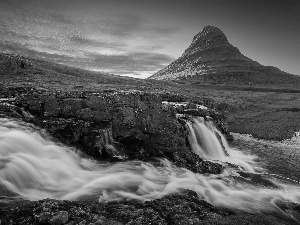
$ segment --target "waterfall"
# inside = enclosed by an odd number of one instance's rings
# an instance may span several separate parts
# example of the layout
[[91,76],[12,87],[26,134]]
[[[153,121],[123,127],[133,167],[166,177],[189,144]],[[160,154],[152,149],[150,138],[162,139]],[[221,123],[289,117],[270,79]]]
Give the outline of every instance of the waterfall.
[[[112,136],[111,129],[107,128],[108,129],[104,129],[100,130],[101,137],[99,143],[100,146],[99,147],[105,151],[110,157],[114,157],[120,159],[124,159],[126,158],[124,153],[123,152],[121,144],[115,141]],[[118,150],[117,146],[118,144],[119,148]]]
[[[254,169],[247,163],[237,157],[233,157],[233,152],[230,148],[225,138],[221,132],[214,126],[213,121],[209,120],[205,120],[205,119],[201,117],[191,118],[191,120],[187,121],[187,127],[189,134],[188,138],[190,146],[192,151],[204,159],[215,160],[232,163],[241,167],[249,172],[254,172]],[[224,153],[228,152],[229,156]]]
[[[277,201],[286,201],[300,203],[300,187],[294,184],[281,183],[276,177],[270,180],[280,188],[272,189],[254,184],[240,177],[236,171],[229,168],[224,170],[222,174],[205,175],[192,172],[186,169],[177,167],[167,160],[161,159],[159,164],[149,163],[138,161],[132,161],[113,163],[98,162],[82,157],[71,149],[65,146],[52,142],[45,134],[41,134],[32,126],[9,120],[0,118],[0,188],[4,187],[25,199],[38,200],[46,198],[75,200],[90,199],[98,199],[105,202],[129,199],[135,199],[140,201],[157,199],[169,194],[179,192],[186,188],[195,191],[200,198],[216,206],[235,208],[251,212],[264,211],[278,211]],[[194,147],[199,153],[231,159],[222,152],[219,144],[210,145],[203,142],[202,148],[197,142]],[[214,129],[209,128],[202,119],[197,119],[193,122],[204,125],[200,126],[189,123],[192,141],[199,141],[198,131],[202,128],[206,132],[210,131],[209,140],[217,141],[212,136]],[[210,153],[211,149],[202,150],[206,146],[213,147],[218,146],[217,153]],[[0,192],[0,203],[2,194],[6,192]]]
[[193,118],[192,121],[187,123],[189,131],[191,137],[189,141],[190,141],[192,148],[193,152],[199,155],[199,156],[203,156],[206,158],[221,160],[225,157],[225,153],[222,145],[218,138],[217,138],[214,125],[213,125],[212,121],[206,121],[202,118],[198,117],[199,118]]

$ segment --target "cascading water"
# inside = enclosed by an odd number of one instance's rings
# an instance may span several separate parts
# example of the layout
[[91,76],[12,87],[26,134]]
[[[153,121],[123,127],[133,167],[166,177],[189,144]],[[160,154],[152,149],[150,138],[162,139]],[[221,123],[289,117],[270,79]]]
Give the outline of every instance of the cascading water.
[[213,125],[211,121],[206,121],[202,118],[194,118],[193,117],[192,122],[187,122],[188,129],[191,137],[189,141],[190,141],[192,148],[193,152],[197,154],[202,157],[219,160],[221,160],[225,157],[225,153],[222,145],[215,134],[215,130]]
[[[300,187],[292,183],[287,184],[274,177],[271,181],[280,188],[268,188],[244,181],[240,183],[239,174],[236,169],[226,168],[223,173],[218,175],[205,175],[194,173],[186,169],[176,167],[166,160],[162,160],[158,163],[146,163],[139,161],[118,162],[114,164],[108,163],[98,163],[89,159],[83,158],[77,153],[64,146],[58,145],[47,139],[44,134],[42,136],[31,127],[6,119],[0,119],[0,185],[26,199],[35,200],[46,198],[78,200],[79,199],[98,199],[102,201],[113,201],[125,199],[150,200],[163,197],[168,194],[182,191],[184,189],[189,189],[195,191],[199,197],[214,205],[236,208],[252,212],[261,211],[278,210],[276,200],[300,203]],[[191,134],[191,139],[198,140],[197,131],[205,127],[196,125],[188,124],[195,132]],[[218,153],[211,155],[226,157],[219,148]],[[212,146],[220,147],[216,143]],[[210,134],[211,140],[215,140]]]
[[[229,153],[233,153],[229,147],[225,138],[220,131],[217,130],[211,120],[206,120],[203,118],[200,117],[196,118],[191,118],[186,124],[188,129],[189,135],[189,141],[192,151],[197,154],[201,157],[207,159],[214,160],[218,160],[224,162],[228,162],[240,166],[244,169],[250,172],[254,172],[253,168],[247,163],[230,154],[226,156],[225,152]],[[219,137],[218,139],[217,134]]]
[[101,139],[100,143],[104,148],[106,153],[113,157],[120,159],[124,159],[126,158],[121,149],[117,150],[116,144],[119,144],[119,146],[122,144],[118,143],[113,139],[112,134],[110,129],[104,129],[100,131],[101,135]]

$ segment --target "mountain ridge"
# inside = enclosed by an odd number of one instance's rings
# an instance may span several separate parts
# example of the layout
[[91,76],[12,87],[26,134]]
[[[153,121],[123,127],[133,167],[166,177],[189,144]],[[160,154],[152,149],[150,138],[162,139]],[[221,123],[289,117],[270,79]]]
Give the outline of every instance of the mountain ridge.
[[166,67],[149,77],[149,79],[166,80],[175,80],[190,79],[194,82],[207,83],[205,82],[214,83],[246,84],[251,83],[267,84],[278,83],[300,82],[300,78],[299,76],[287,73],[275,67],[268,66],[264,66],[242,54],[239,49],[231,44],[222,30],[213,26],[206,26],[202,31],[195,35],[190,45],[179,58]]

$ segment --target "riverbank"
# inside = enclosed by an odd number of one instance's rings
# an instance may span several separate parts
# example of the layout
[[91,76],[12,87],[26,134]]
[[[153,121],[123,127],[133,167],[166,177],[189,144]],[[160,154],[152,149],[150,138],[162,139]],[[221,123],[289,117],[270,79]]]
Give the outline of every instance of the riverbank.
[[[256,137],[267,139],[284,139],[290,137],[299,127],[298,110],[300,98],[298,93],[262,92],[220,90],[216,88],[204,89],[196,86],[190,87],[176,83],[134,79],[104,74],[99,74],[35,60],[25,61],[21,58],[17,59],[4,57],[5,66],[0,68],[0,94],[1,98],[0,113],[2,117],[16,119],[34,124],[52,136],[53,140],[82,150],[94,159],[110,161],[110,166],[123,161],[137,159],[149,162],[156,158],[167,158],[178,167],[188,169],[196,174],[220,174],[224,167],[218,163],[204,160],[190,151],[186,138],[186,130],[176,117],[174,109],[162,106],[161,101],[188,101],[205,105],[214,112],[223,112],[209,116],[227,115],[230,131],[251,134]],[[20,201],[1,204],[1,224],[140,224],[279,224],[292,224],[292,220],[277,213],[248,213],[216,207],[198,198],[195,192],[186,190],[182,189],[177,193],[169,194],[150,201],[127,200],[110,203],[91,201],[66,201],[49,199],[29,202]],[[299,211],[299,204],[290,203],[281,207],[285,210],[292,210],[296,215]],[[253,176],[244,173],[243,179],[252,181]],[[213,187],[220,191],[218,182]],[[262,182],[262,186],[271,184]]]
[[[220,85],[211,85],[207,86],[199,85],[198,91],[193,93],[204,98],[213,99],[212,104],[222,112],[227,115],[229,130],[231,132],[246,134],[250,134],[254,137],[269,140],[282,140],[291,138],[296,132],[300,131],[300,94],[294,86],[288,92],[288,87],[274,86],[271,85],[267,87],[233,87],[232,88]],[[197,85],[192,86],[197,88]]]
[[[87,196],[74,201],[68,201],[49,199],[29,202],[21,200],[11,201],[13,196],[6,198],[1,197],[1,224],[146,224],[264,224],[297,224],[290,217],[282,214],[280,210],[286,211],[290,215],[299,218],[299,205],[290,201],[276,201],[276,207],[271,204],[272,210],[266,210],[266,206],[270,204],[268,199],[286,193],[273,183],[253,174],[244,172],[239,175],[234,172],[239,169],[235,166],[228,171],[235,170],[230,174],[226,175],[198,174],[166,164],[162,167],[157,163],[151,166],[150,162],[139,166],[140,163],[128,162],[123,167],[121,162],[104,164],[104,168],[97,169],[101,164],[91,164],[86,161],[67,153],[67,149],[59,144],[55,145],[51,141],[43,140],[37,134],[34,128],[30,125],[26,133],[11,133],[7,136],[11,139],[11,143],[21,151],[19,155],[26,155],[25,160],[34,164],[28,167],[26,163],[11,162],[14,169],[14,163],[18,167],[24,165],[15,171],[25,175],[20,181],[25,183],[25,187],[33,184],[32,194],[37,195],[44,191],[35,192],[34,188],[43,187],[45,181],[47,186],[55,183],[55,189],[64,190],[72,184],[74,179],[77,181],[90,177],[89,171],[96,169],[93,175],[96,179],[100,179],[98,184],[90,181],[83,182],[83,191],[71,188],[70,192],[81,193],[87,188]],[[57,183],[65,180],[59,179],[54,182],[55,177],[51,177],[44,169],[53,164],[53,160],[56,166],[50,170],[52,175],[71,176],[67,183]],[[19,126],[12,121],[4,121],[2,132],[12,131]],[[146,195],[147,201],[133,200],[136,191],[138,195],[147,194],[148,190],[157,196]],[[99,190],[100,198],[91,188],[100,186],[105,185]],[[118,183],[115,178],[111,183],[110,176],[121,176]],[[87,174],[80,178],[76,176],[82,174],[81,170],[85,170]],[[117,198],[110,202],[110,197],[124,196],[119,200]],[[38,174],[46,172],[48,179],[43,176],[39,177]],[[253,192],[257,193],[256,200],[252,202]],[[38,185],[27,181],[35,180],[36,176]],[[49,194],[59,194],[51,188]],[[72,163],[79,163],[80,167],[75,167]],[[109,167],[117,168],[117,171],[109,169]],[[107,178],[99,177],[106,173]],[[185,190],[190,188],[198,192]],[[167,181],[167,186],[160,186]],[[38,167],[36,173],[32,168]],[[220,204],[224,207],[212,206]],[[126,182],[121,186],[119,182]],[[132,181],[130,173],[134,176]],[[33,157],[39,157],[36,161]],[[69,161],[72,157],[75,161]],[[121,179],[124,175],[127,179]],[[60,172],[61,168],[66,169]],[[102,192],[103,187],[106,191]],[[143,179],[139,181],[139,177]],[[261,212],[257,207],[261,208]]]

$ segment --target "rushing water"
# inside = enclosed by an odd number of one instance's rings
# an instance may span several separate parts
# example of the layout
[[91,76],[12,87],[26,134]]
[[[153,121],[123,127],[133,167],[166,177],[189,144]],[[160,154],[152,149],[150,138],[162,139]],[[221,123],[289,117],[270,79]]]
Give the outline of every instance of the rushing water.
[[289,141],[287,140],[282,142],[261,140],[253,138],[249,135],[237,134],[233,134],[234,138],[234,142],[232,144],[231,149],[238,152],[238,149],[242,149],[243,153],[253,156],[252,162],[253,166],[257,166],[257,171],[259,171],[259,167],[261,172],[280,175],[287,178],[295,180],[299,182],[300,180],[300,145],[299,141]]
[[[240,135],[234,135],[237,139],[233,148],[229,147],[221,135],[225,147],[230,156],[226,156],[225,152],[221,144],[210,142],[219,142],[215,135],[217,131],[212,124],[208,125],[203,120],[199,119],[187,124],[190,130],[190,138],[193,149],[208,160],[236,163],[241,168],[227,167],[221,175],[207,175],[197,174],[185,169],[176,167],[166,160],[162,160],[158,163],[147,163],[139,161],[133,161],[114,163],[100,163],[83,157],[69,148],[55,143],[48,139],[46,134],[36,131],[34,127],[6,119],[0,119],[0,184],[24,198],[31,200],[36,200],[46,198],[78,200],[79,199],[99,199],[99,201],[112,201],[124,199],[150,200],[163,197],[168,194],[182,191],[184,189],[190,189],[196,191],[199,197],[214,205],[236,208],[252,212],[261,211],[277,210],[276,201],[295,202],[300,204],[300,187],[298,183],[290,181],[286,182],[275,176],[267,176],[269,180],[280,188],[274,188],[259,186],[249,182],[238,182],[239,175],[238,171],[242,170],[255,173],[267,170],[272,173],[278,172],[269,170],[270,158],[266,164],[259,160],[260,156],[256,150],[252,152],[252,143],[256,143],[254,139]],[[280,154],[284,154],[284,147],[277,143],[273,143],[281,150]],[[239,146],[245,148],[246,154],[239,150]],[[288,177],[287,173],[280,174]],[[296,168],[295,175],[299,173]],[[277,167],[283,166],[276,163]],[[268,156],[272,157],[271,152]]]
[[[202,118],[198,117],[193,119],[192,121],[187,121],[187,126],[189,133],[189,141],[192,151],[197,154],[201,157],[207,159],[213,160],[217,160],[223,162],[228,162],[233,164],[238,165],[249,172],[254,172],[253,168],[249,164],[243,160],[239,159],[242,155],[237,153],[239,151],[233,151],[228,145],[226,140],[222,134],[215,128],[212,121],[208,120],[208,121]],[[229,156],[225,153],[228,152]]]

